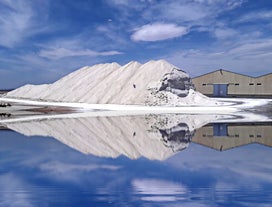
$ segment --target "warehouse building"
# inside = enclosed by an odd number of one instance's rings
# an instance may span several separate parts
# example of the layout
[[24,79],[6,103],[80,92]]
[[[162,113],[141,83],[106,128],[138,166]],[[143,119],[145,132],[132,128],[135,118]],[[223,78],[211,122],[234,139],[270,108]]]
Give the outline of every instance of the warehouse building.
[[272,94],[272,73],[265,75],[257,77],[253,77],[240,74],[225,70],[221,69],[216,71],[196,77],[192,79],[192,81],[197,91],[198,91],[208,96],[221,97],[267,97],[271,98]]

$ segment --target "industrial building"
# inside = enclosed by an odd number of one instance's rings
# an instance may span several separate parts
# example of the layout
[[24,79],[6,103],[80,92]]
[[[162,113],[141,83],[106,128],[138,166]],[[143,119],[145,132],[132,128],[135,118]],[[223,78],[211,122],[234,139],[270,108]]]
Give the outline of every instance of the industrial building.
[[201,92],[203,94],[208,96],[219,97],[255,97],[272,98],[272,73],[265,75],[257,77],[253,77],[240,74],[225,70],[221,69],[216,71],[196,77],[192,79],[192,81],[197,91]]

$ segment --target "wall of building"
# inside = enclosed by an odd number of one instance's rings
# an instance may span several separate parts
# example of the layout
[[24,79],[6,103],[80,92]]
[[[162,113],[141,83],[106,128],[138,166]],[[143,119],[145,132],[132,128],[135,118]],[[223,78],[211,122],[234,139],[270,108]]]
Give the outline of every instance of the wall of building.
[[196,88],[196,90],[206,95],[213,96],[214,84],[228,84],[227,88],[228,96],[272,96],[272,74],[267,75],[259,77],[252,77],[239,74],[228,71],[222,70],[217,70],[217,71],[200,76],[192,79],[192,81]]

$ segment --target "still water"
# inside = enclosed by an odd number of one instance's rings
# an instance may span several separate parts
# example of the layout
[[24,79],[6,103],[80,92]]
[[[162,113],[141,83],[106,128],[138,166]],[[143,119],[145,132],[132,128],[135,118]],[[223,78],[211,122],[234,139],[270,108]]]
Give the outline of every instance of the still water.
[[1,125],[0,136],[0,206],[16,206],[21,207],[42,206],[201,206],[272,206],[272,123],[268,117],[255,117],[255,121],[245,114],[240,116],[206,115],[155,115],[108,117],[92,117],[81,115],[71,118],[38,118],[24,119],[12,121],[13,117],[5,116],[2,120],[10,120]]

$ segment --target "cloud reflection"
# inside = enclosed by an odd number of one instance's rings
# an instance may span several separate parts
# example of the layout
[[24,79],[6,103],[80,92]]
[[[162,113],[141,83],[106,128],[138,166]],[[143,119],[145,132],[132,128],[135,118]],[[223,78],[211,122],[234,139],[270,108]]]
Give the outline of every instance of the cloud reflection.
[[188,190],[183,186],[180,184],[164,180],[154,179],[136,179],[132,181],[132,185],[135,192],[135,194],[141,195],[141,199],[145,201],[163,202],[167,202],[174,201],[182,200],[182,194],[186,194]]
[[22,179],[15,174],[13,173],[6,173],[0,175],[0,184],[1,188],[0,199],[0,206],[13,207],[30,207],[35,206],[31,199],[31,195],[27,189],[29,188],[28,184]]

